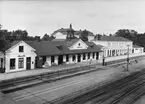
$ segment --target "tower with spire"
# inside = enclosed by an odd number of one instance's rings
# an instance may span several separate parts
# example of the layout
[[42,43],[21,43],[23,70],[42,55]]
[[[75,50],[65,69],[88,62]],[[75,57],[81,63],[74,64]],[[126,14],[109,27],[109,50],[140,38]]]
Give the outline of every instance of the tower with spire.
[[72,27],[72,24],[70,22],[70,26],[68,30],[67,31],[67,39],[74,39],[74,32],[75,32]]

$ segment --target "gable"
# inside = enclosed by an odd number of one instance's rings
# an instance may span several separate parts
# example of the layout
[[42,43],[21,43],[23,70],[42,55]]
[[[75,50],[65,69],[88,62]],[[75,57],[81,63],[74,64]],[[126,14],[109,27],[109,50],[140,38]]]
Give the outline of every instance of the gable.
[[19,50],[19,46],[22,46],[23,48],[23,53],[30,53],[35,51],[36,50],[29,45],[23,41],[22,41],[18,42],[18,43],[14,45],[5,52],[10,53],[20,53]]
[[88,47],[88,45],[80,39],[77,41],[69,47],[70,50],[81,49],[87,49]]

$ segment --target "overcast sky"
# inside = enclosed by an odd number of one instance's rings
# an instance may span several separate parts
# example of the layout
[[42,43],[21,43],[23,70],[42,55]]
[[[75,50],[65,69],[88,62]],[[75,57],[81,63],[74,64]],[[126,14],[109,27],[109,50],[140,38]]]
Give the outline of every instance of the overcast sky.
[[118,29],[122,29],[126,28],[129,29],[133,29],[139,32],[145,32],[145,0],[27,0],[20,0],[6,1],[2,0],[4,1],[0,1],[0,24],[4,25],[3,26],[3,29],[13,30],[20,29],[24,30],[25,29],[28,31],[29,35],[33,36],[38,35],[42,36],[46,33],[50,34],[51,33],[55,30],[60,28],[64,28],[68,27],[71,22],[72,24],[74,29],[78,30],[83,29],[87,29],[91,31],[95,34],[99,33],[104,34],[115,33]]

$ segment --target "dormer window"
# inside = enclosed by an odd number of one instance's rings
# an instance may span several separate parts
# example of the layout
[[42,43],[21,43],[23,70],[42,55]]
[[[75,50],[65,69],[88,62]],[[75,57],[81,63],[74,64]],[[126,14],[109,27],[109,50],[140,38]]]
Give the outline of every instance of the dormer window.
[[19,52],[24,52],[24,47],[23,46],[19,46]]

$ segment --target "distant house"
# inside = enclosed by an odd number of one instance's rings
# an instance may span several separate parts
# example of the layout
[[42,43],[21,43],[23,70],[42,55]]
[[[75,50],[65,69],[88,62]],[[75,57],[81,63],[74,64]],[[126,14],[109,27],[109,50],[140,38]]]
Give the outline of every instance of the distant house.
[[132,53],[143,53],[144,51],[144,47],[142,47],[137,45],[133,45]]
[[55,31],[50,35],[55,37],[55,39],[65,39],[72,38],[72,39],[76,38],[80,38],[82,36],[86,35],[86,36],[88,39],[88,41],[93,40],[95,36],[93,33],[87,30],[78,30],[80,31],[76,30],[73,29],[71,23],[69,28],[62,28]]
[[73,29],[71,23],[69,28],[62,28],[55,31],[50,35],[56,38],[54,39],[69,39],[67,38],[73,39],[78,37],[75,37],[74,32],[75,34],[75,30]]

